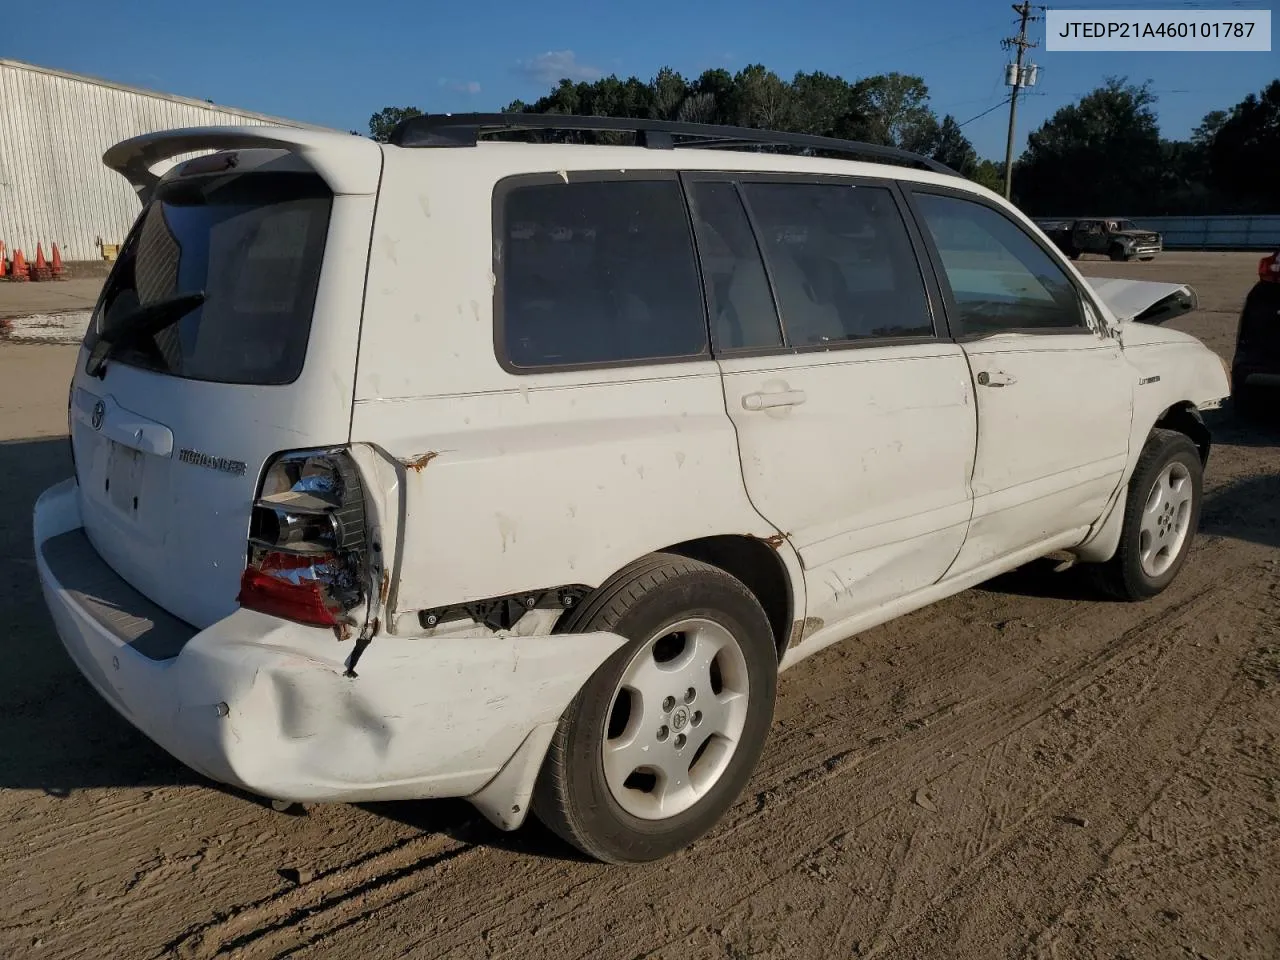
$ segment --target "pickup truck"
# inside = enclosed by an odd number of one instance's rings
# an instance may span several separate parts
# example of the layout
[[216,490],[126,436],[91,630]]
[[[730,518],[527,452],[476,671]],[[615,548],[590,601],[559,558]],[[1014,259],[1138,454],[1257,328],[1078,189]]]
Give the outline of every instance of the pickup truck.
[[1092,218],[1068,220],[1041,220],[1037,222],[1053,242],[1074,260],[1084,253],[1106,254],[1114,261],[1127,261],[1132,259],[1151,260],[1162,250],[1162,238],[1159,233],[1137,227],[1132,221],[1119,218]]

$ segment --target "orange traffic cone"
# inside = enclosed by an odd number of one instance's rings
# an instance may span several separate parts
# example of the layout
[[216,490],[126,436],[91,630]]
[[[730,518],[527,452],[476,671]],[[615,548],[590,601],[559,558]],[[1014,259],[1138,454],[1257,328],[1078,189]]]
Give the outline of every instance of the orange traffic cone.
[[51,272],[54,279],[64,279],[63,274],[64,270],[59,248],[56,242],[52,244],[52,251]]
[[3,241],[0,241],[0,279],[4,279],[6,274],[5,245]]
[[29,269],[21,249],[14,250],[11,279],[15,281],[27,281],[29,278]]
[[43,253],[42,244],[38,243],[36,260],[30,271],[30,279],[33,281],[47,281],[52,279],[51,272],[47,261]]

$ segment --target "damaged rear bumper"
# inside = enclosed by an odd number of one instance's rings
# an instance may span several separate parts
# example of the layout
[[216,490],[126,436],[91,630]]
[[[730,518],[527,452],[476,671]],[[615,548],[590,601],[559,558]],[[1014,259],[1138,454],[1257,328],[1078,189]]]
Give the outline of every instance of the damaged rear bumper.
[[557,720],[583,683],[625,640],[613,634],[417,638],[382,635],[363,653],[356,678],[343,675],[351,644],[337,641],[332,633],[242,609],[182,642],[173,656],[157,660],[157,651],[137,642],[138,618],[62,584],[50,566],[49,541],[81,529],[77,487],[69,480],[43,493],[34,512],[35,551],[43,593],[64,646],[83,675],[120,714],[177,759],[213,779],[273,799],[293,801],[363,801],[465,796],[497,825],[510,830],[523,821],[534,781]]

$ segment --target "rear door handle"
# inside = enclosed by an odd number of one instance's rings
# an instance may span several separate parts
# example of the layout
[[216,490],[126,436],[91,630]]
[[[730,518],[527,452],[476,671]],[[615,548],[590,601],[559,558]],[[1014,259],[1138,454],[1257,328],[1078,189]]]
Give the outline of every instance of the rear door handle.
[[795,406],[805,403],[807,396],[803,390],[786,390],[775,392],[757,392],[744,395],[742,399],[743,408],[754,411],[780,407]]
[[1001,387],[1016,384],[1017,380],[1012,376],[999,371],[990,372],[988,371],[980,371],[976,377],[978,385],[993,387]]

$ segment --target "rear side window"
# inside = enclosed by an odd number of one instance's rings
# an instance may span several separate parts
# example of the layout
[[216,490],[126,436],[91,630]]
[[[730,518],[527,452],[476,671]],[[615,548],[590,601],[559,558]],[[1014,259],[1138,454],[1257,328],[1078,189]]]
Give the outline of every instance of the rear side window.
[[1083,316],[1080,301],[1065,272],[1020,226],[984,204],[949,196],[920,193],[914,197],[938,249],[958,312],[962,334],[987,334],[1013,330],[1082,328]]
[[903,218],[890,189],[852,184],[748,182],[742,186],[759,232],[760,242],[775,290],[788,345],[798,348],[868,339],[933,336],[934,329],[924,283]]
[[648,362],[705,355],[708,351],[705,311],[689,221],[680,186],[675,179],[584,180],[566,183],[558,175],[543,182],[500,188],[500,246],[495,306],[499,312],[499,345],[509,367],[530,370],[569,366]]
[[188,294],[204,294],[203,302],[163,323],[159,329],[144,336],[122,338],[110,360],[188,379],[258,385],[290,383],[299,376],[305,359],[333,197],[318,175],[294,173],[253,173],[230,177],[216,176],[186,179],[162,185],[139,218],[111,276],[86,335],[86,346],[92,348],[106,330],[114,337],[142,317],[145,309]]

